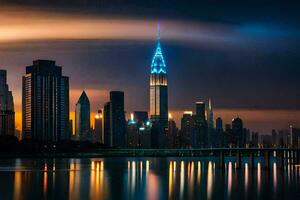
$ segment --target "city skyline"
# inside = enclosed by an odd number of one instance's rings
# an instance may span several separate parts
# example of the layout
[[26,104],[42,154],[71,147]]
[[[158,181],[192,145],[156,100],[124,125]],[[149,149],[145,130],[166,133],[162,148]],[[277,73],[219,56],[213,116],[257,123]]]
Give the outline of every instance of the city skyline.
[[300,184],[300,2],[276,0],[212,1],[200,0],[0,0],[0,193],[1,199],[92,199],[156,200],[173,199],[298,199]]
[[[57,14],[51,14],[52,7],[44,5],[43,9],[10,6],[2,9],[0,14],[3,20],[10,19],[10,26],[1,25],[0,67],[8,71],[8,83],[14,95],[17,126],[20,130],[21,102],[21,77],[24,73],[24,67],[37,58],[54,60],[64,67],[65,74],[70,77],[70,103],[71,117],[75,109],[75,103],[84,89],[91,99],[91,111],[96,112],[99,107],[103,107],[109,96],[110,90],[121,90],[125,92],[125,109],[128,117],[134,110],[148,110],[149,93],[143,88],[147,87],[148,71],[151,62],[157,22],[153,17],[159,17],[161,22],[163,31],[161,36],[164,41],[164,55],[170,68],[169,73],[169,109],[178,123],[181,114],[176,114],[193,108],[194,101],[207,101],[210,97],[214,104],[215,118],[221,116],[227,123],[234,117],[241,116],[250,129],[261,132],[270,132],[272,128],[283,129],[290,124],[299,125],[300,111],[298,83],[299,68],[297,59],[298,55],[296,44],[298,40],[298,30],[293,21],[288,17],[295,12],[292,8],[288,7],[289,13],[277,13],[279,5],[275,4],[267,11],[271,19],[263,19],[261,9],[254,10],[256,18],[247,12],[240,14],[226,9],[233,4],[219,6],[220,12],[227,15],[227,19],[220,14],[213,18],[208,14],[203,12],[198,15],[190,16],[174,13],[168,17],[160,13],[154,16],[147,14],[141,18],[135,17],[134,14],[122,13],[122,16],[112,14],[107,15],[91,11],[87,8],[86,13],[74,11],[64,4]],[[85,24],[84,27],[72,34],[64,29],[77,30]],[[51,32],[50,27],[59,27],[61,31]],[[209,5],[205,4],[200,9],[212,9]],[[24,19],[27,26],[23,26],[19,19]],[[237,4],[241,10],[246,10],[245,6]],[[176,1],[173,6],[182,5]],[[289,22],[283,26],[282,21]],[[278,15],[282,18],[272,17]],[[166,7],[163,3],[162,10]]]

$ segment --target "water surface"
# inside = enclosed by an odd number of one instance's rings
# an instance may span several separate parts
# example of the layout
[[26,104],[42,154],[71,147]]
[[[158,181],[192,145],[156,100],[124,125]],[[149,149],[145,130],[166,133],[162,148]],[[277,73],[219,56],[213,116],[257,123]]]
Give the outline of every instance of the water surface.
[[280,170],[276,159],[271,160],[271,170],[264,170],[262,159],[256,159],[255,164],[255,169],[250,169],[247,160],[243,160],[243,164],[241,169],[237,169],[234,158],[227,158],[225,170],[218,168],[219,160],[215,158],[101,158],[93,159],[0,159],[0,199],[13,199],[17,200],[28,199],[68,199],[72,200],[81,199],[174,199],[300,199],[300,169],[293,165],[286,165],[285,170]]

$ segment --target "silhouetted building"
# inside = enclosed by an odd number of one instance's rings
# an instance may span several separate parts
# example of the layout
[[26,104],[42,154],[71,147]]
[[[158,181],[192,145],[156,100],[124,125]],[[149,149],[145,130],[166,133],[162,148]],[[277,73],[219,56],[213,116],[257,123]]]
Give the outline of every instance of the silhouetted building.
[[147,123],[140,127],[139,128],[139,139],[138,144],[139,148],[150,148],[152,147],[151,140],[151,127],[152,125],[149,120],[148,122],[145,122]]
[[108,146],[112,146],[111,141],[112,141],[111,128],[110,113],[111,107],[111,103],[109,102],[107,102],[104,106],[103,124],[104,128],[103,126],[104,136],[104,144]]
[[249,147],[251,144],[251,137],[250,130],[245,128],[244,128],[245,142],[245,147]]
[[198,134],[195,133],[195,121],[191,111],[185,111],[182,117],[181,122],[181,131],[182,147],[186,148],[198,146],[197,145],[199,139],[197,138]]
[[118,91],[111,91],[110,94],[110,119],[111,131],[110,129],[111,137],[111,145],[119,147],[120,146],[124,146],[125,144],[126,123],[125,119],[124,102],[124,92]]
[[55,65],[55,61],[45,60],[34,60],[32,66],[26,67],[26,74],[23,78],[22,103],[22,120],[23,134],[25,138],[32,138],[32,139],[44,142],[55,142],[61,139],[70,139],[69,130],[69,82],[68,77],[62,76],[62,68]]
[[272,146],[272,135],[260,135],[260,147],[267,148],[271,148]]
[[291,125],[290,128],[290,135],[291,141],[290,143],[292,147],[298,147],[299,149],[300,145],[300,129],[296,128]]
[[290,132],[289,130],[279,130],[278,133],[278,141],[279,147],[288,147],[290,142],[289,138]]
[[223,121],[219,116],[216,120],[216,126],[215,133],[216,133],[215,137],[216,145],[220,147],[223,145],[224,141],[224,136]]
[[223,122],[222,118],[218,117],[216,120],[216,131],[222,133],[223,131]]
[[272,145],[273,147],[277,147],[278,145],[278,141],[276,129],[275,131],[273,128],[272,133]]
[[147,123],[149,121],[148,112],[146,111],[134,111],[134,118],[136,121],[138,125],[138,127],[142,126],[142,125]]
[[7,74],[6,70],[0,70],[0,135],[15,135],[15,116],[13,98],[12,93],[9,89],[7,82]]
[[252,132],[251,141],[251,146],[254,147],[258,147],[259,141],[259,136],[258,132]]
[[210,144],[208,134],[208,126],[205,115],[205,110],[206,110],[204,102],[196,102],[196,115],[193,116],[194,120],[194,124],[193,141],[193,147],[197,148],[202,147],[206,147],[210,146]]
[[231,131],[231,124],[225,124],[225,131]]
[[127,146],[133,148],[137,148],[139,145],[139,136],[138,125],[136,119],[134,118],[134,114],[131,114],[131,118],[129,119],[127,123],[126,140]]
[[244,147],[246,143],[245,130],[244,132],[243,121],[239,117],[232,119],[232,132],[234,139],[233,144],[237,147]]
[[205,103],[203,102],[196,102],[196,115],[198,119],[204,122],[206,120],[205,113]]
[[111,147],[113,146],[117,147],[121,146],[125,146],[126,138],[126,129],[127,131],[125,118],[124,103],[124,92],[118,91],[111,91],[110,94],[110,102],[107,102],[104,107],[103,122],[104,128],[103,126],[104,136],[104,144]]
[[232,133],[231,124],[225,124],[225,130],[223,134],[223,146],[226,147],[232,147],[234,145],[235,141],[234,137]]
[[86,91],[83,91],[76,105],[75,116],[75,126],[76,136],[77,140],[82,141],[87,141],[91,140],[91,135],[90,116],[90,102],[85,92]]
[[[157,131],[157,139],[153,138],[155,140],[152,142],[159,142],[153,145],[160,147],[164,147],[166,140],[166,133],[168,126],[168,90],[167,75],[166,66],[162,52],[160,42],[160,28],[158,28],[158,32],[156,48],[152,61],[151,65],[150,84],[150,117],[152,122],[153,130],[156,134]],[[154,137],[155,134],[151,136]]]
[[179,139],[178,136],[179,136],[178,133],[178,129],[175,122],[172,117],[170,113],[168,125],[168,146],[171,148],[179,147],[177,146],[178,140]]
[[98,110],[97,114],[95,115],[94,122],[94,142],[100,143],[104,143],[103,128],[103,115],[102,110]]
[[144,115],[145,113],[139,112],[141,115],[140,116],[139,121],[134,117],[138,115],[132,113],[130,118],[127,123],[127,134],[126,132],[127,137],[126,138],[127,146],[133,148],[151,148],[151,123],[149,120],[145,121],[143,120],[146,120],[146,115]]

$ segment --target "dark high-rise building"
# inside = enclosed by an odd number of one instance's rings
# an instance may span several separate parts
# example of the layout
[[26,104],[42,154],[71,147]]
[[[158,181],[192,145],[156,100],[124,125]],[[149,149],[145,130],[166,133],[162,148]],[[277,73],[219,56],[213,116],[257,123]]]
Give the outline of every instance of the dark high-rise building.
[[94,122],[94,142],[103,143],[104,143],[103,130],[103,117],[102,110],[98,110],[97,114],[95,115]]
[[216,131],[219,132],[223,132],[223,122],[222,118],[218,117],[216,120]]
[[290,128],[290,144],[292,147],[296,147],[299,148],[300,146],[300,129],[298,128],[296,128],[291,125]]
[[272,146],[275,147],[278,145],[277,137],[277,133],[276,130],[273,129],[271,134],[272,136]]
[[178,143],[178,137],[179,137],[178,133],[178,129],[174,120],[171,115],[170,113],[169,117],[168,128],[168,146],[171,148],[177,147]]
[[14,135],[15,133],[15,116],[13,98],[12,93],[9,89],[7,82],[7,74],[6,70],[0,70],[0,135]]
[[209,142],[208,141],[208,128],[206,119],[205,114],[205,103],[203,102],[196,102],[196,115],[194,115],[195,127],[194,137],[193,143],[194,141],[194,147],[205,147],[210,146]]
[[259,140],[259,136],[258,132],[252,132],[251,141],[251,146],[254,147],[258,147]]
[[204,122],[206,118],[205,115],[205,103],[203,102],[196,102],[196,115],[198,119]]
[[156,49],[152,61],[151,65],[150,84],[150,116],[153,126],[157,133],[157,139],[153,138],[153,139],[157,140],[159,144],[155,144],[155,146],[164,146],[168,124],[168,90],[167,75],[166,66],[162,52],[161,48],[160,39],[160,27],[158,27],[158,31]]
[[225,147],[229,147],[233,146],[234,142],[235,142],[234,138],[232,134],[232,131],[231,124],[225,124],[225,130],[223,134],[223,146]]
[[195,133],[195,123],[194,118],[192,114],[192,112],[186,111],[185,111],[182,117],[181,122],[181,146],[184,147],[193,147],[197,146],[198,138],[195,137],[197,136]]
[[111,130],[110,129],[111,136],[111,145],[114,146],[124,146],[125,144],[126,123],[125,119],[124,102],[124,92],[118,91],[111,91],[110,94],[110,118]]
[[103,119],[104,145],[117,147],[120,146],[124,146],[126,141],[126,123],[125,119],[124,102],[124,92],[118,91],[111,91],[110,94],[110,102],[107,102],[104,106]]
[[239,117],[232,119],[232,133],[234,138],[234,142],[235,146],[240,147],[244,147],[246,143],[246,138],[245,131],[243,127],[243,123],[242,119],[239,118]]
[[62,68],[55,65],[55,61],[45,60],[34,60],[32,66],[26,67],[26,74],[23,78],[23,82],[22,87],[23,87],[22,98],[22,123],[24,137],[44,142],[55,142],[64,139],[69,139],[69,82],[68,77],[62,76]]
[[127,146],[130,147],[135,148],[139,146],[139,134],[138,130],[139,128],[137,122],[138,121],[134,118],[134,114],[131,114],[131,118],[128,121],[127,125],[126,138]]
[[86,91],[83,91],[76,105],[75,116],[75,129],[76,139],[80,141],[86,141],[91,140],[91,136],[90,116],[90,102],[85,92]]
[[108,146],[112,146],[111,142],[112,140],[112,136],[110,130],[111,132],[111,125],[110,116],[111,104],[112,103],[108,102],[104,105],[103,122],[104,139],[104,144]]
[[139,135],[138,133],[139,137],[138,144],[139,148],[151,148],[151,126],[152,126],[150,122],[148,122],[141,127],[139,127]]
[[223,145],[224,141],[224,136],[223,121],[219,116],[216,120],[216,127],[215,132],[214,141],[217,141],[214,143],[218,145],[216,146],[220,146],[219,147]]

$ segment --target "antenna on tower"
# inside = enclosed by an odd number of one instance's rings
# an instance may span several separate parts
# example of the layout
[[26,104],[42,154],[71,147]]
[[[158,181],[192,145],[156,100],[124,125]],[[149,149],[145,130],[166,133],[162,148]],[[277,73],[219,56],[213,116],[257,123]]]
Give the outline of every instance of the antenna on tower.
[[159,42],[160,38],[160,20],[158,20],[157,27],[157,39]]

